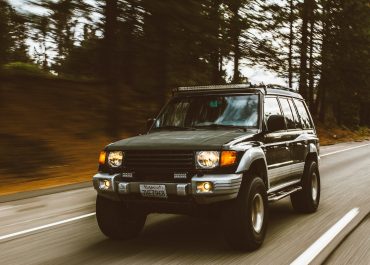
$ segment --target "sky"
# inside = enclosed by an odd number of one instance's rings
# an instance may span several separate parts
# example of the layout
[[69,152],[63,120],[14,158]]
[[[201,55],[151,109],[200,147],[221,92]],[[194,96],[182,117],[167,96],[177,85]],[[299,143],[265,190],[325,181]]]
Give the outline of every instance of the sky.
[[[258,66],[251,67],[246,65],[242,62],[240,67],[240,71],[242,75],[248,78],[249,82],[256,84],[264,83],[265,84],[275,84],[285,86],[287,86],[287,80],[284,79],[277,76],[277,74],[273,72]],[[33,7],[27,4],[27,0],[8,0],[14,7],[21,11],[25,11],[37,13],[42,13],[42,8]],[[232,73],[233,66],[232,62],[228,62],[225,67],[228,77],[231,77]],[[28,43],[31,47],[32,52],[34,44],[30,39]]]

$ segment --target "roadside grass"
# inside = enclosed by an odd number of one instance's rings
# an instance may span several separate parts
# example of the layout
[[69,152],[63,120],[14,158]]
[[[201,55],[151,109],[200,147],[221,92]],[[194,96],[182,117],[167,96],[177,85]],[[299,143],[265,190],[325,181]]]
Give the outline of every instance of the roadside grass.
[[148,113],[152,107],[148,104],[144,105],[133,96],[127,96],[118,112],[126,113],[135,107],[137,112],[131,111],[129,122],[115,124],[118,134],[116,139],[106,136],[104,132],[106,128],[105,115],[107,107],[107,100],[104,96],[104,88],[100,84],[53,80],[49,79],[20,78],[15,80],[0,80],[0,149],[1,153],[0,166],[0,195],[40,189],[90,181],[97,170],[99,153],[110,142],[127,137],[132,134],[133,128],[139,129],[144,128]]
[[345,142],[354,142],[370,140],[370,128],[365,127],[361,127],[355,130],[351,130],[347,128],[336,126],[329,126],[321,124],[317,124],[317,131],[320,141],[320,145],[322,146]]

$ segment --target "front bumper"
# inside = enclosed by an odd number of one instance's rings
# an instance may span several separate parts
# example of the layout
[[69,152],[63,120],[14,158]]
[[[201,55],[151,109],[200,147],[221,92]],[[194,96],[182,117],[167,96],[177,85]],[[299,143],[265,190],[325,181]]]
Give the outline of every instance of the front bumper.
[[[121,174],[117,174],[111,175],[103,173],[98,173],[93,178],[94,187],[99,194],[114,200],[124,200],[134,195],[137,200],[141,200],[140,191],[140,184],[160,184],[165,185],[167,194],[170,197],[174,199],[182,199],[186,198],[192,200],[196,203],[201,204],[208,204],[233,199],[237,197],[242,181],[242,174],[220,174],[216,175],[214,174],[204,175],[200,177],[196,175],[191,178],[191,182],[187,183],[154,182],[141,182],[131,181],[129,182],[120,180],[121,178]],[[197,191],[197,182],[209,182],[213,185],[213,190],[209,192],[201,192]],[[100,185],[105,181],[109,181],[109,187]],[[162,201],[167,199],[158,199]],[[148,199],[143,197],[142,199]]]

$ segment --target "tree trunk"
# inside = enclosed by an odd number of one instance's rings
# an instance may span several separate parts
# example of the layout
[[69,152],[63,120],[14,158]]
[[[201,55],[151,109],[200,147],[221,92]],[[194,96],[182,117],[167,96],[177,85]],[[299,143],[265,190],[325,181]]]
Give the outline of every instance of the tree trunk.
[[122,61],[123,67],[123,79],[124,83],[128,85],[129,87],[133,87],[134,83],[134,59],[135,54],[134,47],[134,31],[137,18],[137,5],[135,1],[129,1],[130,8],[129,11],[127,23],[127,32],[124,32],[124,52],[123,63]]
[[290,6],[289,25],[289,44],[288,63],[288,79],[289,87],[291,88],[293,84],[293,50],[294,34],[293,30],[294,16],[293,11],[294,13],[294,5],[293,0],[290,0],[289,4]]
[[328,91],[328,85],[329,87],[328,81],[330,73],[329,66],[330,55],[329,54],[329,40],[328,40],[330,33],[330,28],[331,26],[328,19],[331,7],[330,5],[330,1],[324,1],[322,11],[322,34],[321,57],[322,62],[321,67],[321,74],[319,84],[318,86],[319,102],[317,102],[318,110],[319,120],[324,123],[327,118],[327,111],[329,110],[329,106],[330,102],[328,102],[327,98],[327,94],[331,91]]
[[316,115],[316,111],[314,105],[314,60],[313,56],[314,44],[313,38],[314,39],[315,20],[314,15],[314,8],[312,7],[310,11],[310,26],[309,47],[309,68],[308,79],[309,85],[308,89],[309,101],[308,100],[310,110],[311,112],[314,116]]
[[236,84],[240,83],[240,73],[239,69],[240,59],[240,52],[239,41],[234,40],[234,45],[238,45],[234,48],[234,70],[232,83]]
[[320,100],[318,106],[319,104],[319,119],[321,122],[325,122],[326,106],[326,92],[325,85],[320,85],[319,88],[319,94],[320,92],[319,98]]
[[308,24],[311,5],[312,0],[304,0],[303,6],[302,9],[302,31],[300,53],[300,74],[299,91],[304,98],[307,99],[307,63],[308,31]]
[[235,0],[230,2],[230,8],[232,13],[231,26],[231,35],[232,47],[234,58],[233,78],[232,81],[235,85],[235,83],[240,83],[240,74],[239,67],[241,56],[240,46],[241,24],[240,18],[239,11],[241,7],[241,1],[239,0]]
[[106,0],[104,13],[105,19],[104,29],[103,50],[103,60],[104,62],[103,67],[103,71],[106,87],[107,102],[106,123],[106,131],[107,135],[113,138],[117,138],[119,135],[119,129],[121,113],[119,113],[120,93],[119,88],[117,82],[117,78],[116,55],[116,48],[117,26],[118,8],[116,0]]
[[169,45],[168,18],[162,18],[162,22],[158,33],[160,42],[159,42],[158,65],[158,86],[157,88],[158,102],[161,107],[166,101],[166,94],[168,91],[168,76],[167,76],[169,60],[169,55],[168,51]]
[[211,69],[212,79],[213,84],[218,84],[221,82],[222,78],[221,74],[219,70],[220,54],[220,47],[219,42],[220,42],[219,38],[220,24],[219,20],[220,20],[219,16],[220,4],[220,0],[213,0],[210,12],[210,21],[212,22],[213,26],[211,32],[212,40],[210,58]]
[[104,34],[103,46],[104,61],[105,61],[103,70],[105,75],[106,82],[112,83],[112,79],[116,78],[116,69],[115,65],[116,65],[115,59],[116,55],[116,48],[117,26],[118,8],[116,0],[106,0],[105,4],[104,17],[105,15]]

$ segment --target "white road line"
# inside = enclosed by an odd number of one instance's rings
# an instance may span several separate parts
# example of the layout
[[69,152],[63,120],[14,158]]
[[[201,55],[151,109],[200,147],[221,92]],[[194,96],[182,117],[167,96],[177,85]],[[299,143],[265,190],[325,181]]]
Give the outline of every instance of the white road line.
[[17,207],[18,206],[10,206],[8,207],[0,207],[0,211],[3,211],[13,209]]
[[335,154],[342,152],[351,150],[367,146],[370,146],[370,144],[364,144],[366,145],[362,145],[358,146],[345,149],[340,150],[325,154],[319,156],[322,157],[323,157]]
[[309,264],[339,233],[357,216],[359,212],[359,208],[355,208],[350,211],[344,216],[334,225],[315,242],[304,252],[295,260],[290,265],[302,265]]
[[21,235],[44,229],[56,226],[75,221],[89,217],[90,217],[96,214],[94,211],[93,213],[91,213],[83,215],[68,219],[56,222],[41,226],[13,233],[1,236],[0,237],[0,241]]
[[3,211],[17,208],[25,206],[26,205],[14,205],[10,206],[0,207],[0,211]]

